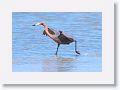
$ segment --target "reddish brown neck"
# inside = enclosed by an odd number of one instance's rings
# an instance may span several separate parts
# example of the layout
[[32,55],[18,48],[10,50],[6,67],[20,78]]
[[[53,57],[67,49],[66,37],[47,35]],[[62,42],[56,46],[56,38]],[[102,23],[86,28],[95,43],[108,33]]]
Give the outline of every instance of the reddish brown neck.
[[51,39],[52,37],[53,36],[49,33],[48,29],[48,26],[46,24],[42,24],[43,27],[44,25],[44,28],[47,34]]

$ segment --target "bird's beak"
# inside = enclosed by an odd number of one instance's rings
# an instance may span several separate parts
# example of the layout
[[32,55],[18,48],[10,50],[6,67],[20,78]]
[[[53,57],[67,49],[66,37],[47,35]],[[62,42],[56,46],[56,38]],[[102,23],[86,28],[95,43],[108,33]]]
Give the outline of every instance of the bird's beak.
[[36,26],[34,23],[32,26]]

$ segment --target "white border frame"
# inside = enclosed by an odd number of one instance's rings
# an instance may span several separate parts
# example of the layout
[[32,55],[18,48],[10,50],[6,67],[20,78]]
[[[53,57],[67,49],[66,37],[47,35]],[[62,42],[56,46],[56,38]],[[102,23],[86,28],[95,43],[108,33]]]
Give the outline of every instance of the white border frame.
[[[2,74],[2,80],[3,84],[114,84],[114,5],[113,0],[65,0],[5,0],[0,3],[1,8],[0,9],[1,14],[0,17],[0,24],[1,22],[0,31],[0,43],[1,41],[0,50],[1,55],[0,58],[1,62],[0,66],[0,70]],[[102,12],[102,72],[12,72],[12,12]]]

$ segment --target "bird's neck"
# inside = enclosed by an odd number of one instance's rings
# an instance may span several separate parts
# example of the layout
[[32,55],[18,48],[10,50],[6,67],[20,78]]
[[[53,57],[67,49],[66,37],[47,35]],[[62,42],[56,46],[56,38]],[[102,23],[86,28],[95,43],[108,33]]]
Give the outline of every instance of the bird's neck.
[[45,29],[45,31],[48,31],[48,26],[44,24],[43,26]]
[[48,29],[48,26],[47,25],[43,25],[48,36],[51,38],[54,37],[49,33]]

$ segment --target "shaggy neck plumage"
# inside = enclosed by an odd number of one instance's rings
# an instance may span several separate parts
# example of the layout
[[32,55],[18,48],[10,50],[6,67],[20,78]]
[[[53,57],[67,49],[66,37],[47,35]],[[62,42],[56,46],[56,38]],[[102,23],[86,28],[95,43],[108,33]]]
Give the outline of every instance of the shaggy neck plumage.
[[52,37],[53,36],[49,33],[48,29],[48,26],[44,24],[43,25],[47,34],[51,39]]

